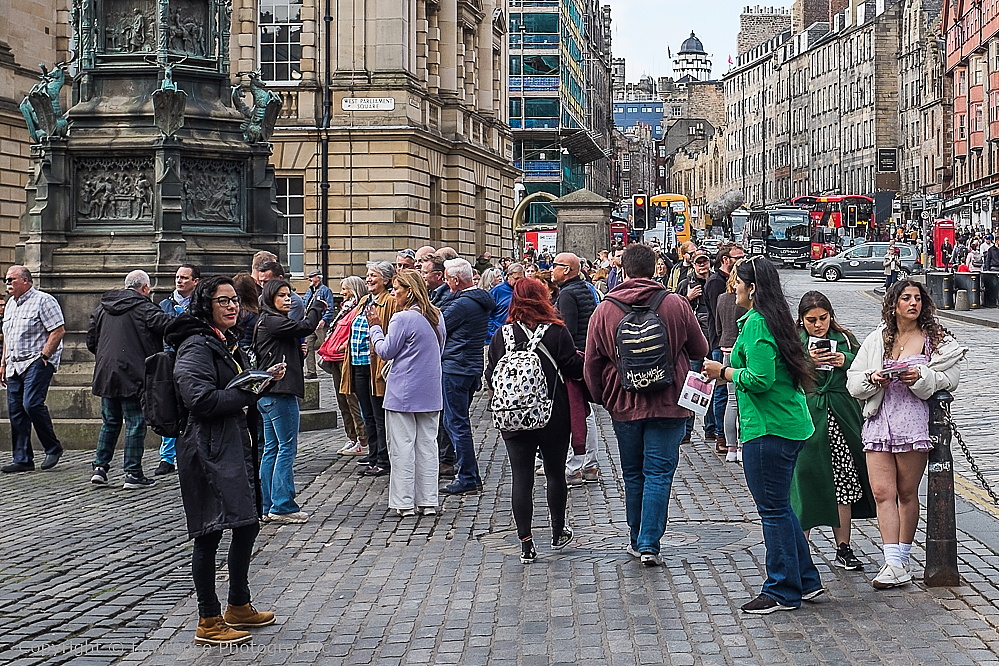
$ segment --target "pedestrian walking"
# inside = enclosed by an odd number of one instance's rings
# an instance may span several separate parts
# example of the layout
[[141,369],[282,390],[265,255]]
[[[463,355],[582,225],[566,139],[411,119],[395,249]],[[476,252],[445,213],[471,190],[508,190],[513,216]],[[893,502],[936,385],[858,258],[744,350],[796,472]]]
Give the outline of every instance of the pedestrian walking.
[[31,432],[33,427],[46,455],[40,469],[48,470],[57,465],[64,449],[54,431],[51,418],[45,403],[52,378],[60,364],[65,332],[64,318],[59,304],[53,296],[34,288],[32,275],[25,266],[15,265],[8,269],[5,280],[8,297],[3,319],[3,353],[0,362],[0,384],[6,387],[11,430],[12,462],[0,468],[0,472],[11,473],[31,471],[35,470],[31,440]]
[[126,276],[123,289],[106,292],[90,317],[86,340],[87,349],[96,356],[91,391],[101,398],[102,425],[94,461],[91,482],[96,485],[106,485],[111,461],[123,424],[125,429],[123,470],[125,474],[123,485],[124,489],[141,489],[153,486],[155,482],[144,475],[141,463],[146,433],[146,426],[140,397],[144,388],[145,358],[163,350],[163,335],[167,325],[177,315],[165,311],[150,301],[150,277],[144,270],[134,270]]
[[886,290],[898,280],[899,274],[901,267],[900,249],[896,245],[893,239],[889,244],[884,257],[882,261],[885,278],[883,287]]
[[487,291],[476,287],[472,279],[472,266],[462,258],[445,261],[445,277],[453,295],[442,308],[447,334],[442,360],[444,401],[444,417],[443,424],[454,447],[456,455],[456,479],[440,490],[448,494],[460,494],[480,491],[482,483],[476,459],[469,412],[472,399],[481,386],[484,358],[483,348],[488,331],[489,319],[496,303]]
[[[274,613],[258,611],[252,606],[247,574],[260,519],[255,488],[256,469],[243,410],[257,401],[257,393],[225,386],[250,364],[237,343],[236,325],[240,308],[232,280],[222,275],[203,279],[195,289],[188,310],[167,324],[166,343],[177,350],[174,374],[179,396],[190,413],[184,433],[177,441],[177,459],[182,500],[190,538],[194,540],[192,575],[197,594],[199,619],[194,642],[210,645],[229,645],[250,641],[251,635],[240,627],[262,627],[274,623]],[[228,605],[223,616],[216,590],[216,555],[224,530],[231,530],[227,572],[229,582]],[[274,381],[284,378],[284,366],[278,365],[268,369]]]
[[302,338],[316,329],[328,304],[317,298],[313,299],[302,321],[291,318],[289,314],[292,308],[292,286],[285,280],[269,280],[264,284],[260,316],[256,324],[254,336],[254,348],[258,367],[268,367],[285,363],[286,369],[284,377],[273,384],[268,392],[256,402],[263,421],[264,437],[260,463],[261,496],[263,514],[268,520],[285,523],[304,523],[308,518],[294,499],[296,494],[293,467],[296,456],[300,423],[299,400],[305,397],[304,365],[300,354]]
[[369,305],[374,305],[383,326],[387,327],[396,311],[395,302],[389,291],[396,269],[390,262],[384,261],[367,262],[366,286],[368,293],[357,306],[357,313],[351,325],[351,335],[347,349],[352,370],[341,379],[341,390],[354,393],[358,399],[366,430],[369,453],[359,460],[361,475],[375,477],[388,475],[390,471],[390,460],[387,447],[387,437],[383,403],[386,389],[385,376],[385,361],[371,348],[367,316],[362,316]]
[[878,590],[910,583],[909,557],[919,518],[918,489],[932,445],[929,433],[929,398],[939,390],[956,390],[960,380],[960,362],[968,352],[935,317],[935,306],[923,284],[910,280],[901,280],[888,289],[882,307],[882,322],[865,340],[848,372],[847,385],[851,395],[864,403],[862,436],[883,546],[885,563],[871,583]]
[[805,442],[814,432],[804,393],[811,383],[811,372],[786,301],[776,268],[764,257],[755,257],[739,264],[736,270],[736,303],[750,311],[739,320],[740,331],[732,352],[731,367],[715,361],[705,361],[703,372],[710,378],[731,382],[737,393],[741,439],[744,449],[743,465],[747,483],[761,516],[766,552],[766,579],[760,595],[740,608],[746,613],[761,614],[798,608],[803,600],[811,600],[824,592],[818,572],[810,556],[809,546],[789,500],[790,487],[797,458]]
[[[735,263],[726,280],[726,292],[718,296],[715,314],[715,329],[718,333],[718,344],[722,354],[721,363],[725,366],[731,366],[731,353],[738,335],[738,321],[748,311],[736,302],[735,287],[737,275],[734,269],[742,260]],[[743,451],[738,432],[738,410],[735,390],[726,390],[724,421],[724,430],[726,445],[726,462],[743,463]]]
[[547,484],[546,493],[552,532],[551,547],[560,551],[572,541],[574,534],[566,522],[567,488],[564,467],[570,444],[571,427],[569,398],[564,380],[581,380],[583,376],[583,360],[577,351],[571,335],[551,304],[545,287],[538,280],[526,279],[514,283],[507,322],[495,335],[489,347],[485,377],[490,390],[502,391],[498,383],[509,378],[496,374],[498,364],[509,352],[526,351],[534,354],[543,376],[543,386],[538,387],[544,393],[550,409],[548,421],[536,429],[500,429],[509,456],[512,479],[512,508],[522,549],[521,562],[532,563],[537,555],[532,532],[533,511],[534,461],[539,451],[543,459]]
[[798,306],[799,337],[813,364],[813,385],[806,393],[806,402],[816,431],[805,443],[796,464],[790,492],[791,504],[806,535],[816,526],[831,526],[837,547],[834,564],[846,570],[861,570],[864,566],[851,548],[851,523],[853,518],[874,518],[876,509],[869,481],[861,433],[862,419],[859,403],[849,394],[846,385],[847,374],[861,345],[851,332],[837,322],[830,300],[821,292],[809,291],[803,295]]
[[[305,360],[306,364],[305,379],[317,379],[317,360],[316,353],[325,341],[336,313],[333,307],[328,307],[315,330],[305,338],[306,350]],[[324,277],[321,270],[315,269],[308,274],[310,285],[303,300],[307,311],[316,299],[320,300],[332,306],[334,299],[332,291],[324,282]]]
[[[200,278],[200,269],[192,264],[182,264],[175,273],[175,290],[160,302],[159,306],[163,312],[171,316],[177,316],[185,311],[189,304],[191,295]],[[174,472],[176,468],[176,439],[171,437],[162,437],[159,452],[160,461],[154,472],[154,476],[160,476]],[[252,280],[246,272],[248,279]]]
[[[666,529],[671,488],[679,457],[679,448],[690,412],[676,404],[692,359],[702,359],[708,351],[706,340],[690,308],[679,295],[671,294],[653,279],[656,253],[646,245],[631,244],[624,251],[620,261],[628,278],[598,305],[591,319],[587,337],[584,370],[585,380],[593,399],[607,409],[611,416],[620,454],[630,538],[627,551],[647,566],[661,566],[661,539]],[[648,307],[658,315],[647,323],[618,328],[625,317],[634,318]],[[657,377],[660,381],[646,389],[632,380],[634,376],[641,378]],[[650,365],[642,365],[649,358],[656,362]],[[629,345],[618,344],[619,335]]]
[[401,517],[413,516],[418,511],[425,515],[435,515],[438,507],[438,477],[439,469],[437,437],[441,412],[443,408],[441,356],[447,331],[439,311],[431,304],[425,281],[415,270],[401,270],[392,279],[392,293],[395,304],[395,314],[387,331],[383,330],[381,319],[373,306],[366,310],[372,347],[378,356],[391,364],[386,383],[384,404],[388,450],[391,466],[388,503]]
[[367,435],[357,396],[352,393],[344,393],[341,388],[344,373],[351,370],[346,358],[352,324],[358,313],[357,306],[361,297],[367,290],[363,279],[352,275],[340,281],[340,293],[343,299],[340,309],[330,326],[330,334],[318,352],[320,359],[319,366],[332,377],[342,421],[348,442],[336,452],[340,455],[367,455]]

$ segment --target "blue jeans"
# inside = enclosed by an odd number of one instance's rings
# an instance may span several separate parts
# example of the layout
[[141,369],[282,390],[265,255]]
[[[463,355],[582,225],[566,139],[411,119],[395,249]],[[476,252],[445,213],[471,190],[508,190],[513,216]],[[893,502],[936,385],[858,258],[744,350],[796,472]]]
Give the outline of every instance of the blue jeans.
[[163,437],[159,451],[159,455],[160,459],[173,465],[176,465],[176,438]]
[[627,521],[631,532],[631,546],[641,553],[659,553],[661,539],[666,529],[668,514],[668,505],[674,474],[678,463],[680,441],[684,436],[686,418],[650,418],[633,421],[614,421],[613,426],[617,437],[625,488]]
[[277,394],[262,397],[258,400],[257,405],[262,417],[264,426],[264,444],[260,467],[261,492],[263,513],[283,514],[296,512],[301,510],[294,500],[295,493],[293,466],[297,452],[297,440],[299,428],[299,405],[297,396],[286,394]]
[[814,591],[821,587],[819,574],[810,556],[809,547],[797,518],[790,505],[789,491],[796,460],[805,442],[770,435],[746,441],[743,448],[743,465],[748,487],[756,503],[761,518],[766,552],[767,579],[762,589],[764,594],[786,606],[800,607],[802,594]]
[[[714,399],[708,407],[708,410],[703,419],[706,436],[714,432],[716,427],[714,415]],[[689,436],[693,432],[696,417],[692,415],[686,419],[686,424],[685,435]],[[695,372],[701,372],[703,365],[703,360],[690,360],[690,369]]]
[[101,468],[107,473],[123,423],[126,427],[125,434],[123,468],[124,472],[140,479],[143,475],[141,461],[143,452],[146,429],[140,398],[109,398],[103,397],[101,401],[102,423],[93,469]]
[[7,396],[11,427],[12,455],[12,463],[33,463],[33,452],[31,444],[31,430],[33,426],[46,455],[62,454],[63,448],[55,434],[49,412],[45,404],[48,389],[55,369],[51,363],[45,363],[39,358],[21,374],[11,376],[7,382]]
[[[725,416],[728,394],[728,388],[726,382],[718,380],[713,391],[712,400],[709,411],[713,417],[712,419],[717,437],[725,437]],[[722,363],[724,354],[719,348],[711,351],[711,359]]]
[[459,488],[467,490],[474,488],[481,484],[475,453],[469,414],[470,405],[475,391],[481,386],[479,376],[443,373],[444,408],[444,426],[454,446],[456,457],[457,474],[455,482]]

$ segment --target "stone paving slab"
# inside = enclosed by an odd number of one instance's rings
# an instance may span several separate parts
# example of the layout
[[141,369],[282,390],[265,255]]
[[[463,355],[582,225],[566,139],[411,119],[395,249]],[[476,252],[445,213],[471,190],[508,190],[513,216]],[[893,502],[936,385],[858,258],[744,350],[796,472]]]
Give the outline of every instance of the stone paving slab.
[[[6,518],[0,552],[0,664],[410,664],[999,664],[997,520],[978,503],[959,502],[961,588],[927,589],[919,585],[877,592],[868,584],[880,558],[875,521],[856,521],[853,543],[869,570],[847,573],[832,566],[833,546],[829,530],[812,531],[815,557],[829,594],[795,612],[754,618],[742,615],[737,607],[757,594],[763,579],[759,521],[738,465],[725,463],[699,438],[683,450],[672,501],[662,569],[645,569],[624,553],[626,528],[618,459],[607,415],[601,411],[603,482],[572,490],[569,509],[579,542],[557,554],[542,547],[537,563],[520,565],[509,506],[510,477],[504,450],[479,401],[475,413],[476,436],[486,487],[482,494],[445,499],[441,516],[403,519],[388,517],[385,480],[354,476],[354,459],[335,458],[343,435],[326,431],[303,436],[296,472],[303,505],[314,516],[306,525],[264,525],[250,573],[255,604],[278,612],[279,623],[255,631],[255,642],[227,653],[193,646],[196,611],[189,571],[191,544],[186,539],[176,476],[166,477],[148,492],[90,487],[88,452],[69,452],[53,471],[0,477],[0,502]],[[954,412],[963,425],[979,404],[997,404],[992,380],[969,379]],[[862,335],[874,308],[852,288],[839,315]],[[968,362],[984,369],[994,365],[982,351],[994,343],[976,327],[956,323],[954,331],[977,351]],[[549,537],[539,478],[535,521],[539,544]],[[967,437],[977,453],[992,451],[983,425]],[[914,555],[918,575],[925,533],[919,531]],[[220,596],[225,594],[225,567],[219,570]]]

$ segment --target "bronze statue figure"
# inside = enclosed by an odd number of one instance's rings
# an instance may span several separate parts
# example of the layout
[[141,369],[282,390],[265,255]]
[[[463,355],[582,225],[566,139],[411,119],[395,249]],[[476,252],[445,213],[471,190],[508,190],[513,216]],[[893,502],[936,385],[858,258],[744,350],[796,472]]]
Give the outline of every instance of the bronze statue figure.
[[26,121],[31,139],[37,143],[46,137],[65,137],[68,131],[68,122],[64,116],[59,100],[60,92],[65,83],[66,76],[65,63],[60,63],[50,72],[43,63],[39,65],[42,72],[41,81],[33,86],[20,105],[20,109]]
[[248,88],[253,98],[254,103],[252,108],[246,105],[243,99],[243,85],[233,86],[232,93],[232,100],[237,110],[241,112],[247,120],[241,125],[245,140],[251,143],[267,142],[274,130],[278,115],[283,103],[279,95],[266,89],[266,83],[262,80],[259,70],[247,73],[249,80]]

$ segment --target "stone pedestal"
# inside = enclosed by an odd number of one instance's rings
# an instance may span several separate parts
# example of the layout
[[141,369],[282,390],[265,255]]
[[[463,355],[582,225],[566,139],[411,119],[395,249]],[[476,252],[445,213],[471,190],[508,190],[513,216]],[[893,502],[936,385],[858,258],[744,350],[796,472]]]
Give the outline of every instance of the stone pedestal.
[[609,241],[609,231],[610,215],[614,205],[611,201],[586,189],[580,189],[550,203],[556,211],[558,228],[556,246],[558,252],[570,252],[580,257],[591,259],[595,258],[600,250],[607,248]]

